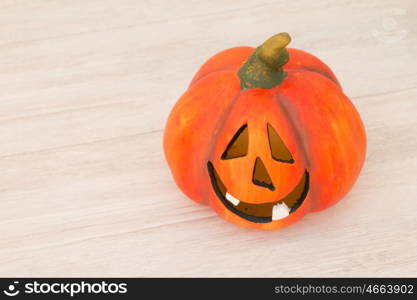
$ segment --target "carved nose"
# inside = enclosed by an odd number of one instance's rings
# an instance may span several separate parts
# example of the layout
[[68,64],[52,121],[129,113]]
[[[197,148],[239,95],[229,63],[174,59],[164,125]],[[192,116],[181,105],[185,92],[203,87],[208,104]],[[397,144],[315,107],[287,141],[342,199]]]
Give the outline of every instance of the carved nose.
[[266,188],[272,191],[276,189],[275,188],[273,184],[269,174],[261,158],[257,157],[255,161],[252,180],[253,184]]

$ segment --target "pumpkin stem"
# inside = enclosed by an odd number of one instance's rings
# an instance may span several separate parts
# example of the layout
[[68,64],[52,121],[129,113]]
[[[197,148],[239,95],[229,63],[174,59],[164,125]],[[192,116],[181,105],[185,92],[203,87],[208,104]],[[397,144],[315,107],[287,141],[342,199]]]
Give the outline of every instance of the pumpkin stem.
[[288,33],[280,33],[271,37],[258,47],[243,65],[238,72],[241,83],[241,90],[244,90],[252,88],[260,88],[269,89],[281,83],[285,78],[287,74],[282,67],[284,65],[289,61],[289,55],[287,50],[285,47],[290,43],[291,39]]

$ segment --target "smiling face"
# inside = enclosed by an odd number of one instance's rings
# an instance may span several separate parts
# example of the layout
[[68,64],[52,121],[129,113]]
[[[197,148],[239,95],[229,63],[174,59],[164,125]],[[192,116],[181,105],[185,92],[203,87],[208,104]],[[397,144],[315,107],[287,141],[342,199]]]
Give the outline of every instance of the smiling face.
[[[252,113],[250,118],[232,118],[225,123],[224,130],[219,133],[219,142],[213,151],[214,155],[207,163],[208,172],[212,189],[215,195],[214,207],[219,213],[224,214],[230,218],[239,218],[251,223],[269,223],[270,227],[294,213],[303,205],[309,190],[310,177],[305,165],[302,153],[298,149],[297,139],[281,108],[276,104],[276,100],[271,95],[265,94],[262,100],[270,104],[267,112],[263,111],[263,106],[252,103],[243,97],[236,103],[231,115],[243,115],[249,109]],[[245,119],[243,124],[238,122]]]
[[[220,176],[215,169],[212,162],[208,162],[207,166],[212,186],[217,196],[228,210],[249,221],[257,223],[267,223],[285,218],[290,214],[294,212],[301,206],[307,195],[309,186],[309,174],[306,170],[303,175],[291,191],[283,198],[272,202],[258,203],[253,203],[246,201],[242,201],[234,197],[223,182]],[[221,158],[222,160],[235,159],[247,156],[249,139],[248,138],[248,127],[245,123],[236,133],[231,140]],[[275,130],[268,124],[267,128],[271,154],[272,158],[278,162],[287,163],[294,163],[294,160]],[[259,156],[255,159],[252,176],[252,184],[271,191],[272,192],[276,190],[270,175],[261,158]]]

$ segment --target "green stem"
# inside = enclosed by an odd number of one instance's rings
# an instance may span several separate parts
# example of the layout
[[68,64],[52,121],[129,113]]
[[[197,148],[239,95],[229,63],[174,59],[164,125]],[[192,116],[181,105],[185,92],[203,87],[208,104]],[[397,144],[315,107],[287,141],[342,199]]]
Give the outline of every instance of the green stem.
[[271,37],[260,46],[256,48],[254,52],[243,65],[238,72],[241,83],[241,90],[244,90],[252,88],[258,88],[269,89],[280,84],[285,78],[287,74],[282,67],[284,65],[289,61],[289,55],[287,50],[285,47],[290,43],[291,39],[288,33],[280,33]]

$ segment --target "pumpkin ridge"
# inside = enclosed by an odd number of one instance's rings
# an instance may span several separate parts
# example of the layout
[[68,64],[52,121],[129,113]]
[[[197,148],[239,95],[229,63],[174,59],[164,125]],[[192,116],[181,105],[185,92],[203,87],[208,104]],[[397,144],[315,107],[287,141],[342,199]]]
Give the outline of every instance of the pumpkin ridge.
[[336,81],[323,71],[318,69],[306,67],[301,67],[299,68],[290,68],[285,71],[290,72],[305,72],[314,73],[320,75],[325,78],[331,81],[337,85],[340,89],[342,92],[343,90],[339,82]]
[[290,102],[290,100],[284,96],[278,91],[276,94],[274,94],[275,103],[281,108],[284,113],[289,124],[295,134],[295,138],[297,142],[301,148],[301,152],[308,168],[310,171],[311,167],[311,162],[309,158],[307,147],[303,141],[302,135],[299,131],[299,129],[296,125],[294,120],[293,119],[293,114],[288,107],[287,107],[282,103],[281,99],[285,99],[285,101]]
[[[217,140],[217,138],[225,124],[225,123],[231,112],[234,105],[240,97],[241,96],[241,92],[239,89],[238,92],[234,98],[232,99],[224,112],[218,120],[214,130],[215,133],[212,138],[209,145],[208,144],[207,151],[205,157],[205,163],[206,163],[212,160],[214,148],[215,148],[215,144]],[[206,187],[208,194],[210,194],[211,186],[212,185],[206,185]]]
[[[285,102],[289,103],[292,101],[286,97],[278,92],[275,96],[276,102],[279,107],[283,110],[286,116],[290,126],[292,127],[295,134],[295,138],[298,143],[305,162],[307,171],[310,173],[312,169],[312,164],[309,152],[308,147],[304,141],[305,139],[300,131],[300,127],[296,125],[296,120],[298,117],[294,111],[291,111],[291,108],[286,105]],[[317,198],[314,195],[315,190],[311,188],[309,190],[311,202],[312,201]],[[311,210],[315,207],[317,207],[318,203],[314,203],[314,205],[310,205],[309,209]]]
[[234,70],[240,68],[242,65],[254,51],[254,48],[249,46],[238,46],[236,47],[232,47],[218,52],[209,58],[197,71],[192,78],[190,85],[191,85],[200,78],[210,73],[216,72],[217,70],[230,68]]
[[196,84],[201,80],[207,77],[208,76],[212,75],[219,72],[232,71],[230,72],[238,70],[240,67],[240,66],[236,68],[234,68],[230,67],[218,69],[207,73],[203,75],[196,80],[195,81],[191,81],[188,87],[188,89],[192,87]]

